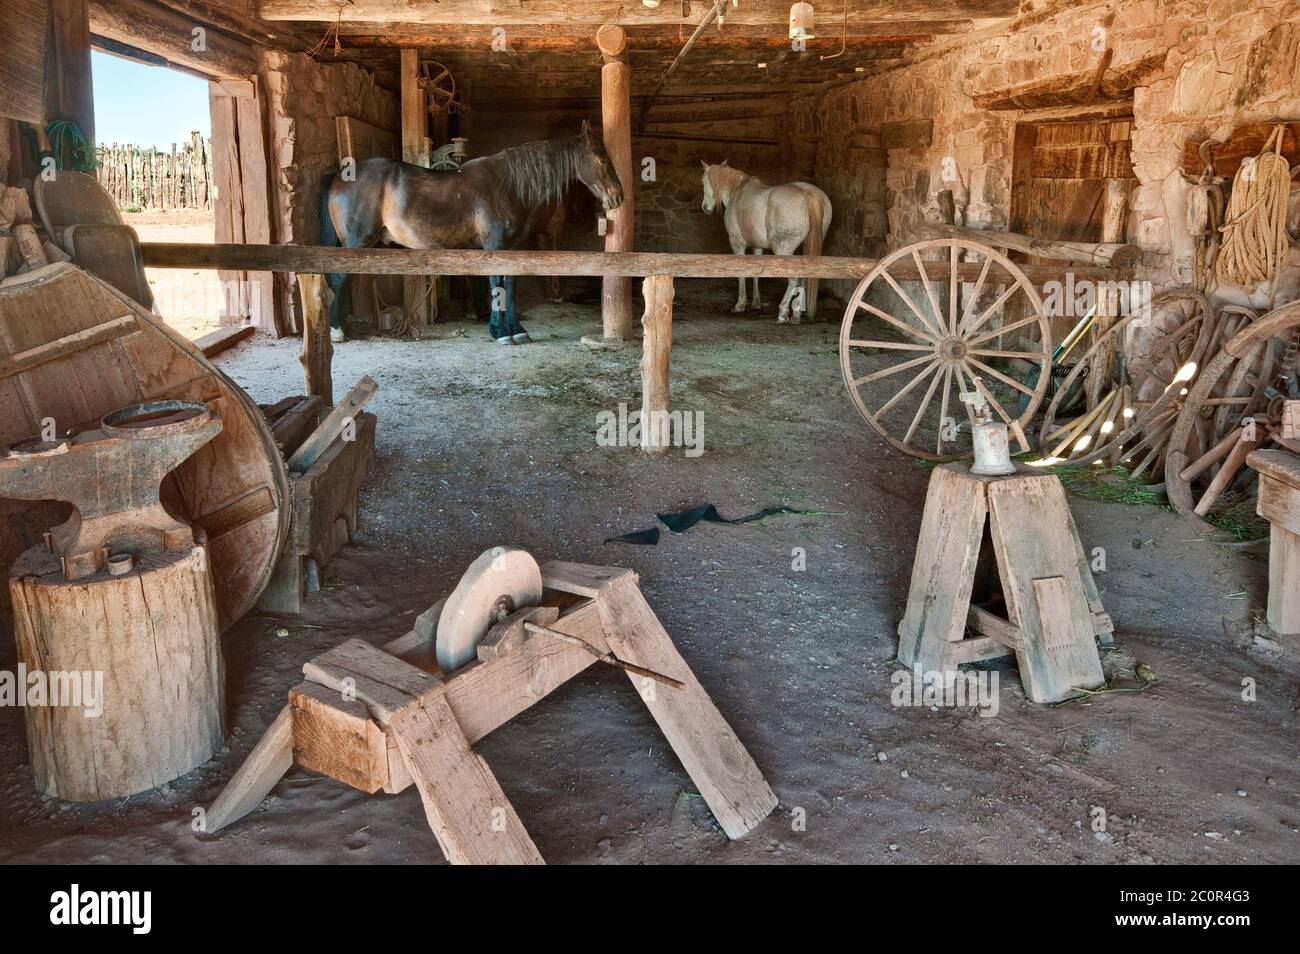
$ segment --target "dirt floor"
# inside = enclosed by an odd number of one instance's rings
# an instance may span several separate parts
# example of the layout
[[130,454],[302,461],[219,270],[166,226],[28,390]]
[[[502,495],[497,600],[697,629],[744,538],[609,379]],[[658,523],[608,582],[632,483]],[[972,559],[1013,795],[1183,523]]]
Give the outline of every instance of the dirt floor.
[[[221,288],[216,271],[146,268],[146,277],[155,297],[158,311],[165,316],[169,324],[191,340],[220,327]],[[211,243],[215,241],[214,213],[182,209],[178,210],[151,210],[122,213],[126,223],[134,228],[142,242]]]
[[[1211,545],[1162,508],[1071,500],[1087,548],[1104,547],[1103,599],[1117,626],[1120,651],[1106,658],[1109,672],[1149,665],[1159,680],[1152,688],[1054,708],[1028,704],[1011,665],[1000,667],[1000,712],[988,719],[969,708],[894,707],[890,680],[928,472],[886,446],[854,413],[839,377],[834,324],[791,326],[728,314],[728,290],[681,282],[674,328],[673,406],[703,414],[705,453],[649,459],[632,449],[596,445],[596,414],[639,402],[638,350],[591,354],[577,340],[599,326],[594,306],[531,303],[524,318],[536,344],[499,348],[480,324],[441,323],[430,341],[352,341],[335,350],[336,394],[367,372],[377,380],[378,454],[363,500],[362,539],[323,571],[324,587],[299,619],[251,614],[225,636],[232,734],[227,752],[163,790],[109,803],[73,805],[34,794],[18,709],[0,711],[0,858],[28,862],[441,862],[416,793],[370,796],[296,768],[252,816],[213,837],[191,831],[192,810],[210,804],[287,698],[305,659],[352,636],[377,644],[407,632],[415,615],[451,589],[472,558],[497,543],[524,546],[539,558],[632,566],[657,613],[780,797],[780,808],[745,839],[728,843],[623,674],[598,665],[478,744],[546,860],[552,863],[887,862],[1300,862],[1300,654],[1234,634],[1233,625],[1263,613],[1266,583],[1265,551]],[[223,354],[218,363],[261,402],[301,391],[296,340],[260,340]],[[703,525],[649,547],[601,541],[654,523],[654,514],[707,502],[733,517],[780,504],[818,512],[735,526]],[[0,639],[0,669],[16,665],[12,641]],[[794,548],[806,550],[807,569],[792,570]],[[1097,807],[1107,813],[1106,831],[1093,832]],[[1243,680],[1254,680],[1256,701],[1243,701]]]

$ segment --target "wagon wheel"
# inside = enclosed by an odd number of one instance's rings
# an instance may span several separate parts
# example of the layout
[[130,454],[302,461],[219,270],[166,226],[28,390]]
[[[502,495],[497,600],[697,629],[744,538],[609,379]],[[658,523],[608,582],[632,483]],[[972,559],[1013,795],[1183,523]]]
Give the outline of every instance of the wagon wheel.
[[420,85],[428,95],[428,109],[432,114],[449,114],[459,109],[461,101],[458,85],[451,71],[440,63],[430,60],[422,60],[420,64],[421,74]]
[[1224,493],[1247,483],[1253,477],[1245,459],[1251,450],[1273,444],[1300,451],[1292,442],[1283,440],[1278,424],[1281,400],[1288,395],[1285,387],[1278,389],[1279,379],[1285,374],[1294,381],[1296,350],[1300,328],[1300,301],[1279,308],[1241,328],[1198,375],[1186,398],[1170,437],[1166,468],[1166,490],[1171,503],[1179,513],[1204,530],[1214,529],[1206,518]]
[[[852,401],[867,422],[889,443],[910,456],[935,461],[971,456],[970,427],[958,424],[954,416],[964,405],[952,395],[978,389],[996,416],[1009,425],[1022,450],[1030,448],[1023,431],[1037,410],[1050,381],[1051,331],[1038,291],[1015,263],[986,245],[955,239],[922,241],[899,249],[880,261],[854,291],[841,326],[839,349],[842,374]],[[980,267],[973,281],[959,282],[958,268],[964,261]],[[1037,327],[1039,338],[1026,349],[1014,342]],[[1025,309],[1022,317],[1007,319],[1007,306],[1015,304]],[[942,252],[945,261],[923,261],[922,252]],[[907,291],[899,282],[919,280],[920,293]],[[1010,411],[1022,395],[1028,399],[1016,417]],[[1023,379],[1017,377],[1011,361],[1022,362]],[[911,371],[898,386],[890,378]]]
[[[1040,431],[1040,449],[1047,461],[1064,466],[1084,466],[1103,461],[1130,464],[1130,477],[1159,483],[1168,440],[1188,383],[1211,349],[1217,326],[1208,300],[1196,291],[1181,289],[1162,294],[1147,308],[1135,309],[1105,330],[1063,380],[1048,407]],[[1088,379],[1105,378],[1093,407],[1058,427],[1055,419],[1074,386],[1086,374]],[[1147,354],[1130,365],[1123,360],[1125,334],[1156,319],[1169,328],[1155,340]],[[1114,355],[1114,365],[1101,367]]]

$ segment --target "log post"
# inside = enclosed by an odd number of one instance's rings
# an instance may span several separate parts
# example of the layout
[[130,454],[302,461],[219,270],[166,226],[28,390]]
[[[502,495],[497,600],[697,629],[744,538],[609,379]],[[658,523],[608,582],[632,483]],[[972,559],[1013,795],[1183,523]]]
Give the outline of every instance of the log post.
[[[424,90],[419,86],[419,50],[405,47],[400,52],[401,127],[402,161],[428,168],[429,158],[427,146],[427,115]],[[428,325],[431,315],[429,304],[431,277],[409,275],[403,281],[405,319],[408,326],[413,327]]]
[[641,364],[642,383],[641,432],[641,450],[653,454],[662,453],[671,446],[672,436],[669,426],[670,357],[672,338],[672,313],[674,294],[674,280],[671,275],[659,274],[645,278],[642,285],[645,309],[642,321],[643,329],[643,352]]
[[[91,68],[90,24],[87,0],[53,0],[51,11],[52,67],[46,72],[49,79],[46,94],[46,120],[63,119],[75,123],[88,144],[93,148],[95,141],[93,90]],[[57,157],[61,167],[70,167],[70,154]]]
[[[603,213],[606,217],[605,252],[632,251],[634,242],[634,193],[631,142],[630,91],[630,66],[626,61],[627,38],[624,29],[607,23],[597,32],[596,41],[605,61],[601,74],[602,126],[604,144],[622,186],[624,198],[620,208]],[[602,314],[603,336],[606,340],[625,341],[633,337],[632,283],[630,279],[606,276],[602,282]]]
[[188,772],[211,758],[222,745],[225,733],[223,664],[213,584],[205,545],[200,542],[188,551],[140,554],[125,573],[98,573],[84,579],[66,580],[58,557],[42,544],[26,551],[13,566],[9,580],[18,658],[30,674],[43,673],[48,695],[41,704],[25,708],[26,733],[36,787],[53,797],[79,801],[118,798],[153,789]]
[[306,394],[320,396],[326,405],[332,406],[332,346],[328,318],[332,295],[324,281],[324,275],[299,273],[297,277],[303,310],[303,341],[300,361],[303,366]]

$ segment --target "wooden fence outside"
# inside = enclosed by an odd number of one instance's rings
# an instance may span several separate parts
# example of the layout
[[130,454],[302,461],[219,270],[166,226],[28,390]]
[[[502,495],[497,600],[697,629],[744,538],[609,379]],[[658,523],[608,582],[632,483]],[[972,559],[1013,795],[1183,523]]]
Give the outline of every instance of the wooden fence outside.
[[98,178],[119,208],[212,210],[213,206],[212,144],[194,131],[189,142],[180,147],[174,143],[170,153],[151,148],[115,144],[97,147]]

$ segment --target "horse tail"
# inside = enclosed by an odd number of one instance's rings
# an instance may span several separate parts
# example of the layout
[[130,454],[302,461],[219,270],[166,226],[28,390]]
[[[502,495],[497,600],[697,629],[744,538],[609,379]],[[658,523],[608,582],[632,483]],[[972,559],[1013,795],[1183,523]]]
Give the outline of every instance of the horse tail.
[[[822,243],[825,230],[828,224],[823,220],[822,195],[817,191],[805,190],[805,199],[808,221],[808,231],[803,244],[803,253],[807,256],[820,256],[822,249]],[[805,280],[805,314],[810,319],[816,319],[819,278],[808,276]]]
[[[342,242],[330,215],[329,204],[330,191],[337,174],[329,173],[323,177],[319,191],[320,245],[332,247],[340,246]],[[346,316],[341,294],[343,286],[348,276],[344,273],[331,273],[326,275],[326,282],[329,290],[326,299],[331,328],[342,329]]]
[[329,210],[329,195],[336,173],[329,173],[323,177],[319,192],[320,244],[326,246],[338,246],[342,244],[332,221]]

